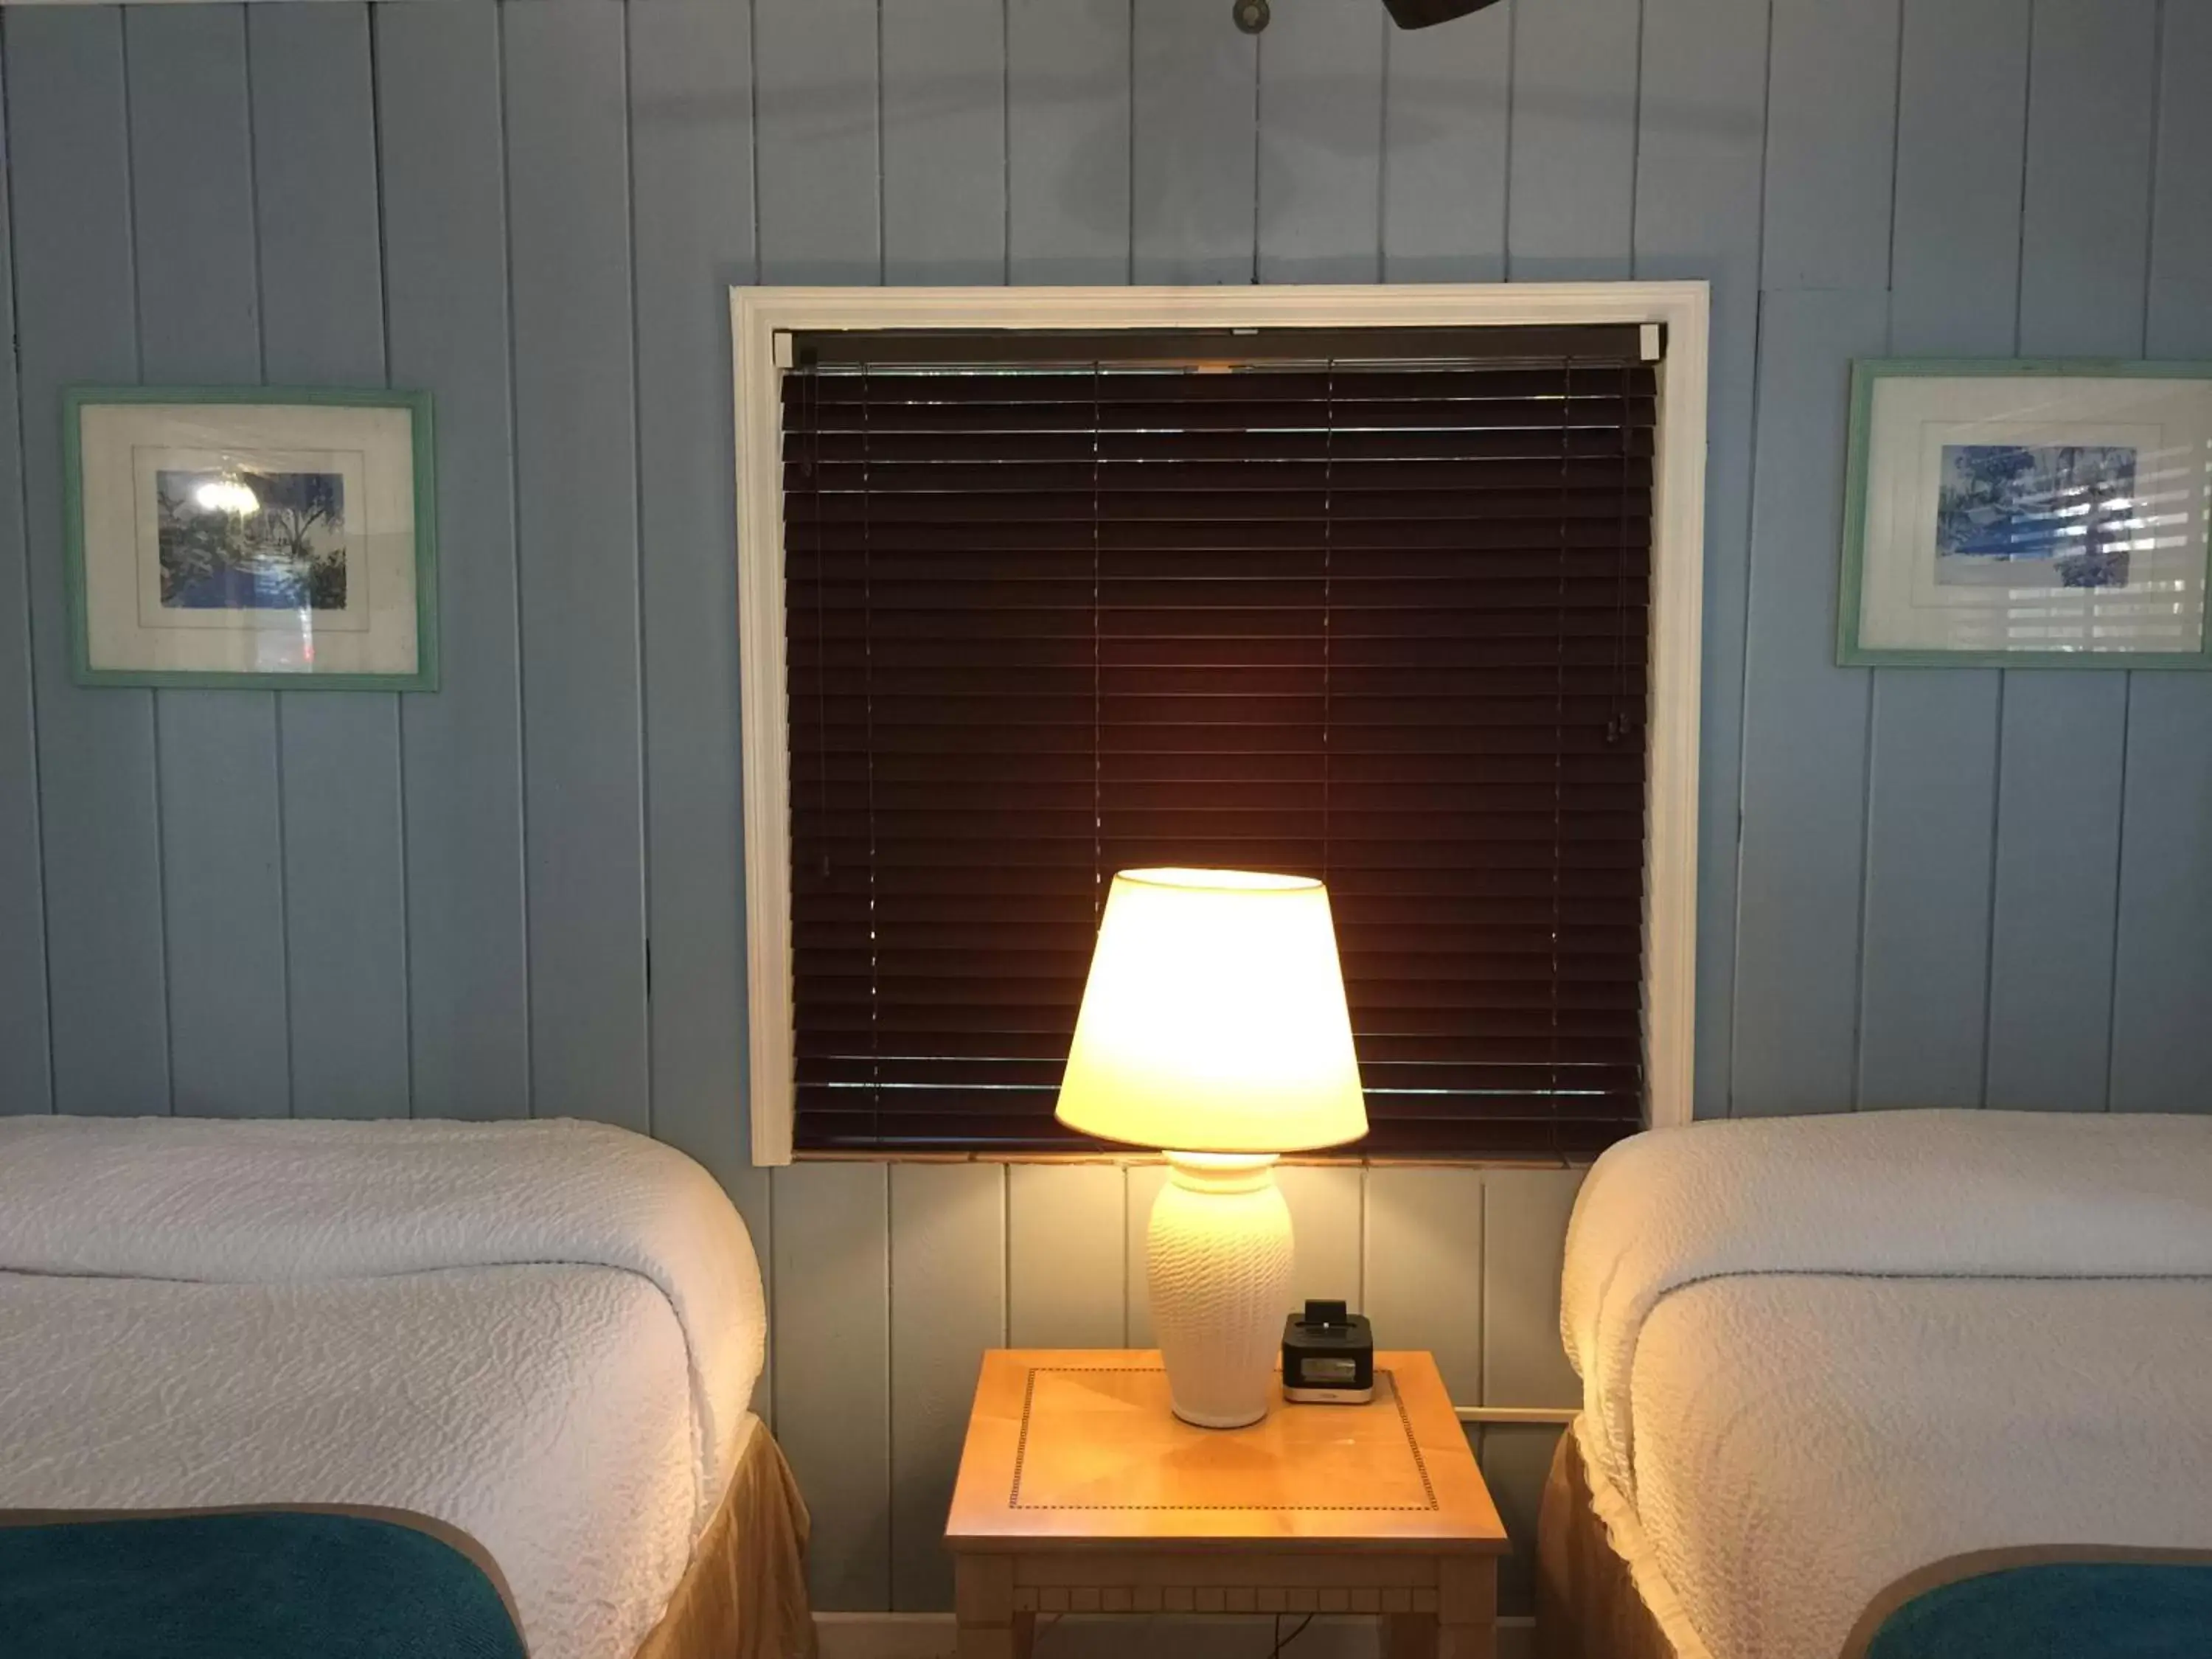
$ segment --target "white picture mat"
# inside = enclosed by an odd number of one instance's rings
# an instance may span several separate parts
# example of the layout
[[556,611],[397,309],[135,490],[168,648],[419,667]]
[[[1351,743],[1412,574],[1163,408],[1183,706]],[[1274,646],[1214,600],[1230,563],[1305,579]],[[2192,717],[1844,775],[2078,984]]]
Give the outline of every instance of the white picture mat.
[[[412,415],[406,408],[301,404],[86,404],[79,411],[82,505],[83,580],[88,666],[94,671],[412,675],[418,665]],[[328,624],[306,610],[211,611],[197,613],[209,620],[176,625],[177,609],[150,627],[142,616],[143,551],[155,514],[149,470],[141,476],[141,453],[213,457],[250,471],[270,461],[324,456],[334,464],[273,470],[331,470],[343,473],[349,605]],[[364,594],[357,607],[351,590],[357,579]]]
[[[1871,401],[1857,645],[1866,649],[1925,651],[2195,653],[2204,647],[2207,459],[2212,453],[2212,381],[2129,377],[1887,377],[1875,381]],[[2137,513],[2131,523],[2128,581],[2124,588],[2068,588],[2057,585],[2049,564],[2024,560],[2017,583],[1946,586],[1936,581],[1937,501],[1944,447],[1955,445],[2124,446],[2137,450]]]

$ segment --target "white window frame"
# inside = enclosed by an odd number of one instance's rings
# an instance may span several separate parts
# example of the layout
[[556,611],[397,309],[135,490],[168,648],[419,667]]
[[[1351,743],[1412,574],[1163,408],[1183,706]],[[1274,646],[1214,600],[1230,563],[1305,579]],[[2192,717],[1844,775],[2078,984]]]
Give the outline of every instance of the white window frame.
[[786,1165],[793,1157],[795,1061],[790,905],[789,763],[783,580],[781,381],[793,332],[901,329],[1439,328],[1494,325],[1661,325],[1666,331],[1656,455],[1644,997],[1649,1116],[1654,1127],[1685,1123],[1692,1117],[1709,289],[1703,281],[1599,283],[1212,288],[916,289],[732,287],[731,294],[735,402],[737,535],[751,1143],[755,1165]]

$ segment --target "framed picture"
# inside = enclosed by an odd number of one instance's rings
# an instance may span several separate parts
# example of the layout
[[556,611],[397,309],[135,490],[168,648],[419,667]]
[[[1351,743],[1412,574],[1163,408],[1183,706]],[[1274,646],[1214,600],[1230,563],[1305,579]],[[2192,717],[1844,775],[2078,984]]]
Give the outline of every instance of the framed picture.
[[2206,628],[2208,463],[2212,463],[2212,364],[2082,362],[1859,362],[1854,365],[1838,648],[1843,665],[2203,669],[2212,666]]
[[77,681],[90,685],[235,686],[428,691],[437,685],[434,492],[429,394],[388,391],[74,387],[64,393],[65,537]]

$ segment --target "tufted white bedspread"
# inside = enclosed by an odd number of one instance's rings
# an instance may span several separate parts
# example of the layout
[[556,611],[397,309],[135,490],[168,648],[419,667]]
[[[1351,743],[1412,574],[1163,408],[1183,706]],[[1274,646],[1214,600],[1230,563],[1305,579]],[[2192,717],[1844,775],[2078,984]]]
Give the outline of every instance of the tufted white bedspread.
[[390,1505],[435,1516],[473,1534],[500,1564],[538,1659],[617,1659],[656,1621],[757,1424],[747,1410],[765,1336],[759,1273],[744,1225],[710,1176],[678,1152],[623,1131],[587,1123],[229,1122],[0,1118],[0,1508],[160,1508],[298,1502]]
[[1566,1248],[1562,1329],[1585,1389],[1577,1439],[1589,1466],[1595,1505],[1683,1659],[1832,1659],[1867,1602],[1907,1571],[1958,1553],[2014,1546],[2091,1544],[2212,1548],[2212,1119],[1957,1112],[1911,1112],[1711,1124],[1638,1137],[1601,1158],[1581,1190]]

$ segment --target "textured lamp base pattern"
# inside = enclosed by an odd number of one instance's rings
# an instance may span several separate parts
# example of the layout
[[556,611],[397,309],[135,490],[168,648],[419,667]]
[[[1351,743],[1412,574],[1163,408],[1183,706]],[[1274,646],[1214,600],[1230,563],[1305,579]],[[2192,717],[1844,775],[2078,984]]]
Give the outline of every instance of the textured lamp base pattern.
[[1169,1152],[1170,1176],[1154,1204],[1148,1232],[1149,1289],[1154,1322],[1176,1417],[1201,1427],[1237,1428],[1265,1417],[1272,1394],[1273,1369],[1289,1303],[1293,1251],[1291,1217],[1274,1179],[1273,1157],[1218,1157]]

